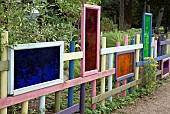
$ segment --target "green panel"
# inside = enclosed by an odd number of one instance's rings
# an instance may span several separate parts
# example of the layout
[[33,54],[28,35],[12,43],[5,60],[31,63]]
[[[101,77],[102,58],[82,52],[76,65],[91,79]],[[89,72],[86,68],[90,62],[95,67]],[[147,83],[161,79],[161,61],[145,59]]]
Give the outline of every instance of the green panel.
[[149,57],[150,49],[150,28],[151,30],[150,25],[151,27],[150,23],[151,24],[150,20],[151,22],[151,16],[146,15],[145,18],[145,26],[144,30],[145,28],[144,39],[145,37],[144,46],[144,57]]

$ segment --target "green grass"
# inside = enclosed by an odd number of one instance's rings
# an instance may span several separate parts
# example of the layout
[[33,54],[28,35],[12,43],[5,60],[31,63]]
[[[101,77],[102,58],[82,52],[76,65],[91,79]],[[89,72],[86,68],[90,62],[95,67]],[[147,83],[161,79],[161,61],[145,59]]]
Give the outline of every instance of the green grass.
[[126,35],[127,33],[129,42],[130,45],[130,40],[135,39],[135,37],[137,34],[141,34],[141,29],[137,29],[131,28],[133,29],[130,29],[126,31],[117,31],[117,30],[114,32],[104,32],[102,36],[105,37],[106,37],[106,47],[115,47],[116,46],[116,42],[120,41],[119,42],[122,44],[120,45],[124,45],[124,35]]

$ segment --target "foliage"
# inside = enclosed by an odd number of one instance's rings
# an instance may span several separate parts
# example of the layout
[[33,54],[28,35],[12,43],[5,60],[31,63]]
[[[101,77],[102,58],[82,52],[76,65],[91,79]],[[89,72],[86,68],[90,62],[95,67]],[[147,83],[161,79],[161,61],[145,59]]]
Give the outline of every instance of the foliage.
[[101,31],[105,32],[109,32],[114,31],[117,29],[117,25],[113,23],[113,21],[106,17],[105,17],[101,19]]
[[[65,47],[68,47],[70,40],[74,40],[78,41],[79,37],[79,32],[77,28],[70,22],[66,21],[55,15],[50,15],[50,10],[47,9],[48,4],[45,4],[37,2],[33,4],[28,4],[30,3],[25,4],[19,3],[14,2],[14,3],[5,2],[0,4],[0,12],[1,10],[0,17],[1,17],[0,22],[0,27],[2,28],[1,32],[1,34],[3,30],[8,30],[9,32],[9,45],[18,44],[28,43],[41,42],[59,41],[60,40],[65,41]],[[32,13],[36,11],[40,12],[38,13],[40,14],[34,14]]]
[[113,32],[104,32],[102,36],[106,37],[106,43],[107,47],[111,47],[116,46],[116,42],[118,42],[118,41],[122,44],[120,45],[124,45],[124,35],[127,34],[128,34],[128,39],[130,44],[130,40],[134,39],[136,35],[136,34],[140,34],[141,33],[141,29],[137,29],[131,28],[133,29],[130,29],[126,31],[120,31],[116,30]]
[[149,57],[145,59],[147,60],[147,62],[144,66],[144,70],[143,75],[144,79],[143,83],[145,88],[146,88],[147,92],[150,93],[155,89],[155,85],[154,87],[155,83],[154,81],[156,78],[156,73],[158,70],[157,71],[158,62],[153,59],[154,58]]

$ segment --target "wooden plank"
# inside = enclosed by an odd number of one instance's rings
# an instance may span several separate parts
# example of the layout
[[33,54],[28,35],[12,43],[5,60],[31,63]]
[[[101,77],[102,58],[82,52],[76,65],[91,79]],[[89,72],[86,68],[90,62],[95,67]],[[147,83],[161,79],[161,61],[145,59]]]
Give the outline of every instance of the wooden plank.
[[94,97],[92,97],[92,104],[95,103],[96,103],[107,98],[116,94],[122,91],[134,86],[141,83],[142,81],[142,79],[138,79],[140,80],[136,80],[125,85],[119,87],[112,90],[99,95]]
[[[156,42],[152,42],[151,47],[153,48],[158,44]],[[153,41],[153,40],[152,39],[152,41]]]
[[169,60],[170,58],[170,57],[166,58],[162,60],[164,62]]
[[83,52],[82,51],[80,52],[76,52],[68,53],[64,53],[64,61],[72,60],[76,59],[80,59],[83,58]]
[[[169,57],[169,55],[164,55],[162,56],[161,56],[154,58],[156,61],[161,61],[159,60],[165,59]],[[139,61],[141,62],[136,62],[136,66],[141,66],[147,63],[147,61]]]
[[166,41],[162,41],[161,40],[160,45],[163,45],[170,44],[170,40],[164,40]]
[[101,55],[114,53],[117,52],[127,51],[132,50],[139,49],[143,48],[143,44],[137,44],[135,45],[122,46],[118,47],[105,48],[101,49]]
[[159,61],[168,57],[170,56],[168,55],[165,55],[161,56],[154,58],[156,61]]
[[71,114],[78,111],[79,109],[79,104],[75,104],[77,105],[74,105],[68,108],[61,111],[57,113],[54,114]]
[[55,85],[41,89],[25,93],[20,95],[14,96],[12,96],[5,98],[0,99],[0,109],[3,108],[17,104],[25,101],[40,97],[41,96],[56,92],[62,90],[66,89],[70,87],[71,87],[85,83],[90,82],[94,80],[102,78],[115,73],[115,68],[109,70],[107,70],[103,72],[100,72],[96,74],[86,77],[81,77],[71,80],[66,81],[63,83],[56,85]]
[[[7,94],[8,90],[8,71],[1,71],[0,74],[0,88],[1,86],[0,91],[0,98],[6,98],[8,93]],[[0,56],[1,57],[1,61],[7,61],[8,59],[8,46],[7,48],[8,42],[8,31],[4,31],[1,35],[2,36],[0,40],[1,40],[1,48],[2,52]],[[0,109],[0,114],[7,114],[7,108],[3,108],[5,109]]]
[[0,71],[7,71],[9,67],[9,63],[8,60],[6,61],[0,61]]
[[[139,78],[139,68],[136,64],[135,73],[135,80],[138,80]],[[136,62],[139,62],[140,56],[140,50],[138,48],[136,51]],[[137,34],[136,40],[136,44],[139,44],[140,42],[140,34]],[[136,88],[138,88],[138,85],[136,85]]]
[[164,78],[170,75],[168,74],[170,73],[165,73],[167,74],[164,74],[162,78]]
[[[106,55],[102,55],[101,58],[101,71],[105,71],[106,69]],[[99,84],[101,84],[100,89],[101,94],[105,93],[105,84],[106,86],[105,81],[105,77],[101,79],[101,83]],[[106,37],[103,37],[102,40],[102,48],[106,48]],[[101,103],[102,106],[105,106],[105,100],[102,100]],[[92,104],[93,104],[93,103],[92,102]]]
[[160,70],[156,72],[156,76],[160,75],[162,72],[161,70]]

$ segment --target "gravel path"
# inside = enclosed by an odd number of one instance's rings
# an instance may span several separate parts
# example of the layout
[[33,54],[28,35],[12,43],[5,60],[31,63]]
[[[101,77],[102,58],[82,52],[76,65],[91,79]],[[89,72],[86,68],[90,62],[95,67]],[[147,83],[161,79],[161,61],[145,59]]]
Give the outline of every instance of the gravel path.
[[170,79],[169,81],[165,83],[158,88],[154,94],[150,97],[146,97],[137,101],[135,104],[127,106],[123,109],[116,110],[116,111],[111,114],[170,114]]

